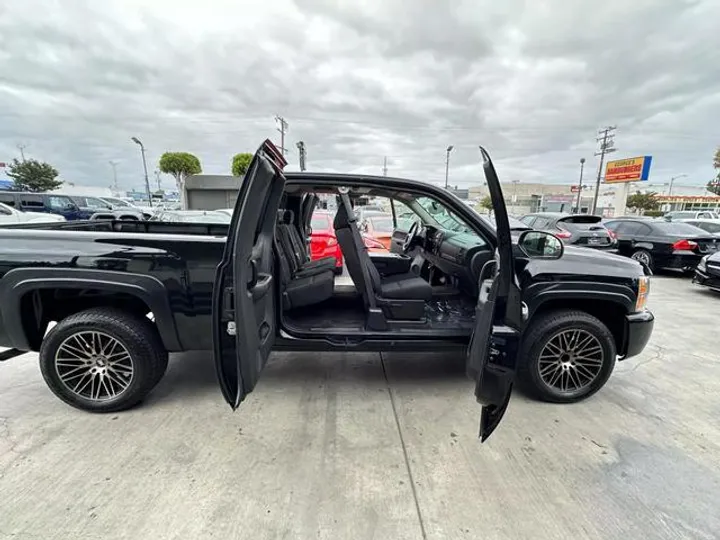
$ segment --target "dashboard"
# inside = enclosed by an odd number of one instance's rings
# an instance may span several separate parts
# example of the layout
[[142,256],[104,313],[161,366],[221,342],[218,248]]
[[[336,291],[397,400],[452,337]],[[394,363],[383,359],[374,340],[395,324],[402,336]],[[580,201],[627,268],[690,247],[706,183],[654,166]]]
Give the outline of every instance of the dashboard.
[[494,247],[478,235],[426,226],[423,245],[426,259],[448,276],[460,290],[470,294],[476,295],[479,275],[483,265],[494,257]]

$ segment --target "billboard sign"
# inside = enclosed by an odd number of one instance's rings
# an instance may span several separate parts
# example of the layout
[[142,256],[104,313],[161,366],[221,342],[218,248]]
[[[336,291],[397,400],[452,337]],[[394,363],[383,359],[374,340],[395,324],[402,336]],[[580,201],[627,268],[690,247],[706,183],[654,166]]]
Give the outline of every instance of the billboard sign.
[[652,160],[652,156],[643,156],[633,158],[610,161],[606,164],[605,179],[605,183],[619,183],[643,181],[647,181],[649,177],[649,173]]

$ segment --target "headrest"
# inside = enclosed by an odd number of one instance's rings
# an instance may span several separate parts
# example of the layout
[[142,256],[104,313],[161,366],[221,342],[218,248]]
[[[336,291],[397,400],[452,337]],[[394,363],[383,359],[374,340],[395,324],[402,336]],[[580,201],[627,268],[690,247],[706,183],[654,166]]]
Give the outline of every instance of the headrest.
[[292,210],[288,210],[280,209],[278,212],[278,216],[277,218],[279,223],[284,224],[289,224],[293,223],[294,219],[294,213]]

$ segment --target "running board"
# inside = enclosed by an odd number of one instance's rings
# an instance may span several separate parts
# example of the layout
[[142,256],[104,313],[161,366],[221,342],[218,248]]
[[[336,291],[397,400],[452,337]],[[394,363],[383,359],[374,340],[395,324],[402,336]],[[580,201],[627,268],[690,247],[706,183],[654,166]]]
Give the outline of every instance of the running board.
[[9,349],[4,351],[0,352],[0,362],[6,361],[18,356],[23,355],[29,351],[25,351],[16,349]]

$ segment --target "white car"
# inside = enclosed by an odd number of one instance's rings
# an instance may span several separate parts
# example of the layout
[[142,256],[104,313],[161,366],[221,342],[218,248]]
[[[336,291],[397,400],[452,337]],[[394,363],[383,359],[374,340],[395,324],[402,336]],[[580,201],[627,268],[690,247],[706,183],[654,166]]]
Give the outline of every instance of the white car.
[[0,225],[22,223],[63,222],[67,220],[64,217],[60,215],[46,213],[26,212],[22,212],[0,202]]

